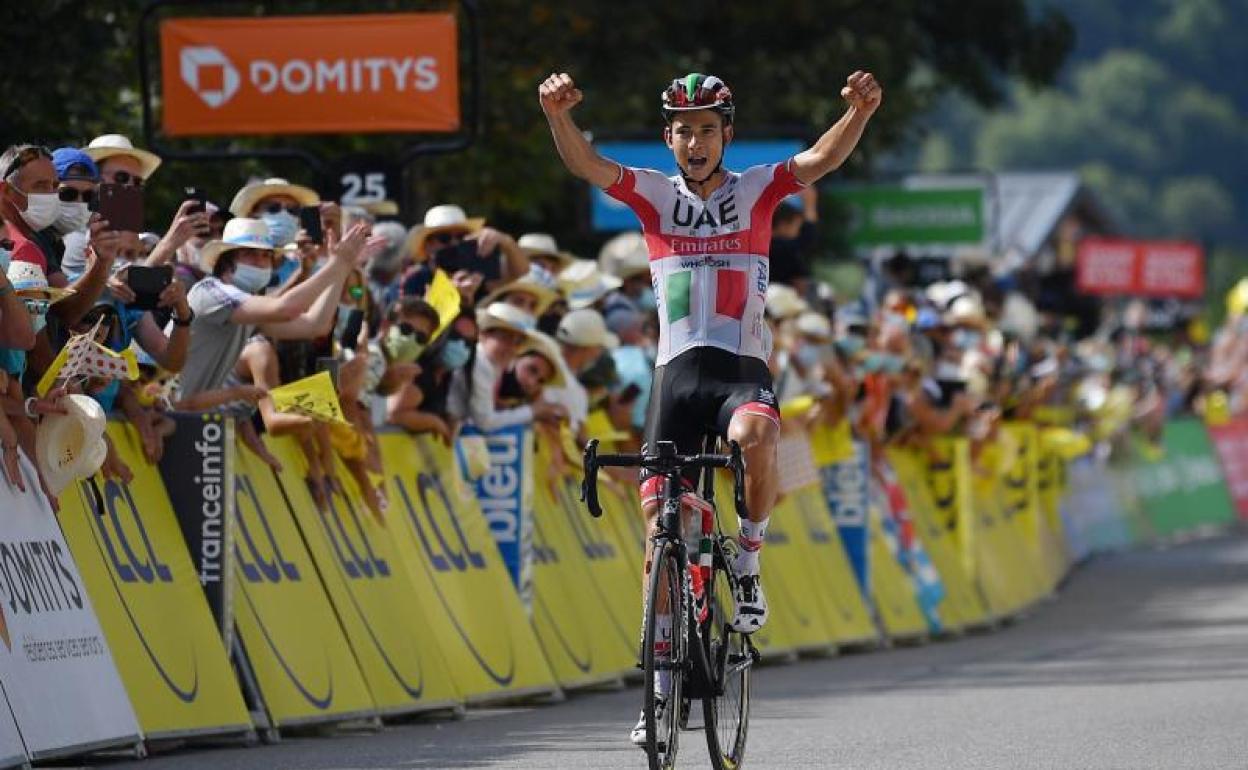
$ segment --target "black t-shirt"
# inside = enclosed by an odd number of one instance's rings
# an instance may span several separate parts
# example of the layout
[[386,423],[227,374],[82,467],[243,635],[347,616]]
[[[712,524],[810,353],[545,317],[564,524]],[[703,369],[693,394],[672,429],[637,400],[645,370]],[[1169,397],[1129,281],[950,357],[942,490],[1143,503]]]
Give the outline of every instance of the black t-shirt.
[[772,238],[769,250],[769,272],[771,282],[790,284],[796,279],[807,278],[811,275],[810,266],[810,256],[814,248],[817,235],[817,227],[813,222],[805,221],[802,225],[796,238]]

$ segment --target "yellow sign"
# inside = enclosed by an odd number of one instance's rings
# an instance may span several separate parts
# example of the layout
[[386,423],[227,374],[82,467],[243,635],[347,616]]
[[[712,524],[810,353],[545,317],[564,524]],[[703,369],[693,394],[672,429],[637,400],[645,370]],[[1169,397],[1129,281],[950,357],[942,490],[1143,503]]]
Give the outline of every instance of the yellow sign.
[[432,627],[450,622],[431,605],[429,593],[412,580],[395,543],[391,524],[383,525],[363,507],[354,481],[340,465],[337,475],[346,488],[346,495],[334,491],[325,507],[318,504],[302,480],[307,471],[306,459],[293,438],[268,439],[267,444],[284,466],[280,479],[254,461],[244,471],[262,499],[288,511],[298,524],[379,712],[389,714],[444,708],[463,701],[438,639],[447,635],[429,632]]
[[458,290],[443,270],[437,269],[426,291],[425,301],[437,311],[439,318],[439,325],[432,337],[435,341],[461,313],[462,298]]
[[458,481],[450,449],[422,437],[414,438],[402,433],[384,433],[379,436],[387,477],[389,530],[418,592],[429,598],[433,620],[427,623],[443,652],[459,690],[469,703],[558,691],[554,679],[474,495]]
[[352,427],[345,419],[329,371],[323,371],[271,390],[268,394],[277,412],[298,414],[318,421]]
[[108,431],[121,457],[135,473],[131,484],[96,478],[79,481],[60,496],[59,521],[85,583],[141,727],[148,739],[184,734],[239,733],[252,727],[229,661],[157,469],[144,461],[136,431],[128,425],[111,423]]
[[376,707],[295,522],[279,491],[263,481],[273,473],[242,444],[236,446],[236,494],[237,514],[234,611],[237,627],[269,714],[274,726],[374,714]]

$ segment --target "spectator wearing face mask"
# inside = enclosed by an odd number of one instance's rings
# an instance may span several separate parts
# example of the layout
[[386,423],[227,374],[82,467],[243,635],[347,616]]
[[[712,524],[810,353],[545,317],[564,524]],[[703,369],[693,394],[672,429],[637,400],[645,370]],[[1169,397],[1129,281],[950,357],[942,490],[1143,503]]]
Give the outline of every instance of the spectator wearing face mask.
[[561,404],[567,409],[572,430],[578,437],[588,417],[590,406],[590,392],[578,381],[578,377],[592,366],[604,353],[619,347],[619,339],[609,331],[603,318],[596,310],[586,308],[569,312],[561,319],[555,336],[561,356],[559,363],[564,372],[564,382],[562,386],[547,388],[543,396],[548,403]]
[[233,368],[249,336],[257,327],[267,336],[277,339],[316,337],[328,333],[343,285],[367,240],[364,226],[351,229],[340,243],[328,233],[330,260],[322,270],[280,297],[266,297],[261,294],[271,279],[275,254],[265,222],[241,216],[228,222],[222,240],[206,244],[201,257],[202,267],[211,274],[193,287],[187,299],[194,314],[191,344],[181,385],[184,397],[219,387]]
[[[321,208],[325,231],[334,230],[337,236],[341,236],[341,212],[337,204],[322,204],[317,193],[309,187],[291,183],[285,179],[274,177],[249,183],[239,190],[232,201],[229,210],[235,217],[248,217],[262,220],[268,228],[270,244],[277,250],[295,242],[300,226],[300,210],[305,207],[316,207]],[[298,260],[279,259],[275,268],[276,281],[279,285],[287,283],[299,266]]]
[[644,238],[640,232],[624,232],[606,242],[599,252],[598,263],[603,272],[620,280],[622,286],[605,300],[604,312],[610,312],[617,304],[626,303],[643,313],[650,314],[656,312],[656,302],[651,280],[648,250]]
[[[84,150],[96,163],[100,171],[101,182],[105,183],[142,188],[148,183],[162,163],[162,159],[151,151],[136,147],[128,137],[120,134],[106,134],[93,139]],[[138,232],[122,232],[120,238],[120,252],[133,258],[139,253]]]
[[402,278],[402,296],[423,296],[436,268],[444,270],[464,295],[466,307],[475,306],[479,294],[493,290],[501,284],[524,275],[529,269],[528,257],[511,236],[487,225],[482,217],[469,218],[461,207],[449,203],[431,207],[426,213],[422,223],[412,229],[408,239],[408,256],[415,264]]

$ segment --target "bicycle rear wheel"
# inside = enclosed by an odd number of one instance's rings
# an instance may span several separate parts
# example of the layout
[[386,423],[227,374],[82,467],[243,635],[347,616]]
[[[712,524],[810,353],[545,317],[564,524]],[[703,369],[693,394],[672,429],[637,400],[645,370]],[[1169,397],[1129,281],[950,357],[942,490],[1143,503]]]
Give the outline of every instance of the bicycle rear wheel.
[[735,610],[731,566],[735,561],[735,541],[722,537],[715,548],[712,582],[709,586],[711,604],[709,617],[703,631],[704,646],[715,683],[715,692],[702,700],[708,749],[713,767],[717,770],[736,770],[741,767],[744,759],[748,728],[750,697],[750,675],[754,659],[753,651],[744,635],[731,630],[728,625]]
[[[647,735],[645,749],[651,770],[663,770],[674,767],[678,748],[680,709],[683,690],[683,664],[687,660],[686,635],[682,621],[686,614],[678,550],[673,543],[660,540],[654,546],[645,610],[642,657],[644,676],[644,695],[643,706]],[[671,647],[670,660],[659,660],[655,653],[657,618],[660,608],[666,609],[674,620],[671,624]],[[669,671],[671,683],[662,719],[656,719],[656,683],[663,670]]]

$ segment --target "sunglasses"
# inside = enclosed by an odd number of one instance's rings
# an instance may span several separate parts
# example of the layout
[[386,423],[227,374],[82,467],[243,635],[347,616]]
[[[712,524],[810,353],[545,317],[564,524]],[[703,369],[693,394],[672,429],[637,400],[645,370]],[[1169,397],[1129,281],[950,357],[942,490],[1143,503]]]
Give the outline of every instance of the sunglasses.
[[76,188],[65,186],[58,189],[58,197],[61,202],[71,203],[80,201],[89,205],[93,205],[97,199],[97,193],[95,189],[85,190],[80,190]]
[[128,172],[119,170],[113,173],[113,184],[126,185],[132,186],[138,188],[142,188],[145,180],[141,177]]
[[413,336],[419,344],[423,345],[428,343],[429,339],[429,334],[418,330],[413,326],[405,322],[401,322],[398,327],[401,333],[405,336]]
[[284,211],[293,215],[298,216],[302,207],[297,204],[285,205],[275,202],[270,202],[262,207],[261,212],[268,214],[277,214]]
[[48,149],[42,146],[32,145],[19,150],[0,173],[0,179],[7,179],[14,173],[30,162],[41,157],[51,159],[52,155]]

